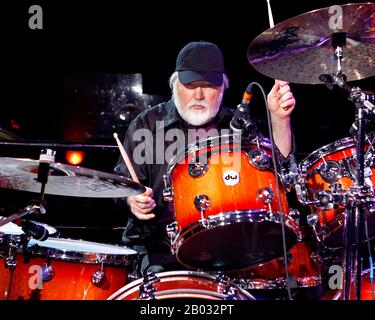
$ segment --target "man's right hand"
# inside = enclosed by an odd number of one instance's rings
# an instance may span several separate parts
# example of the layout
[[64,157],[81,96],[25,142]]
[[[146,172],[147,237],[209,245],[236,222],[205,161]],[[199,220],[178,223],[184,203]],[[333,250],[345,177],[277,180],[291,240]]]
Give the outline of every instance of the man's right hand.
[[155,214],[151,212],[156,206],[156,204],[153,198],[153,191],[150,187],[146,187],[146,191],[142,194],[141,195],[131,196],[127,198],[127,203],[131,211],[138,219],[143,220],[149,220],[155,217]]

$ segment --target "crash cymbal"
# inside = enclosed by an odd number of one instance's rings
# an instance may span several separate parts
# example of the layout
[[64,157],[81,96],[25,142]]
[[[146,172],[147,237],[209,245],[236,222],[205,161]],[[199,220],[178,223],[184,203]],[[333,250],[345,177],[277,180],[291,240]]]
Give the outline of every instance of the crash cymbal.
[[[80,197],[105,198],[110,198],[125,197],[140,194],[145,192],[145,188],[140,184],[121,176],[76,166],[67,165],[59,163],[51,163],[50,168],[50,174],[45,189],[45,194]],[[28,159],[20,159],[4,157],[0,159],[0,188],[11,189],[23,191],[39,193],[41,190],[41,183],[36,181],[39,165],[39,161]]]
[[[312,84],[320,84],[319,75],[328,73],[337,74],[337,61],[334,55],[334,49],[331,42],[331,34],[338,32],[346,32],[346,43],[343,47],[342,72],[347,76],[347,81],[360,80],[375,75],[375,3],[357,3],[341,5],[342,13],[342,20],[335,21],[334,13],[329,13],[329,7],[308,12],[282,22],[267,30],[255,38],[248,47],[247,56],[249,63],[259,72],[271,78],[288,81],[293,83]],[[334,30],[335,26],[341,27],[339,21],[342,21],[342,29]]]

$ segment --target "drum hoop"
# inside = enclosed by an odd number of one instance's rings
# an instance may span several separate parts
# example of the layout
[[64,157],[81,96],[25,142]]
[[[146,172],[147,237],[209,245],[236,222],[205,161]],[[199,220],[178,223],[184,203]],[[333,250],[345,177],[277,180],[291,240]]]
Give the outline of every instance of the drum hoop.
[[[287,289],[287,279],[284,277],[279,277],[274,279],[257,279],[259,278],[251,279],[245,279],[239,278],[235,280],[235,284],[236,283],[240,282],[239,286],[243,289],[247,290],[258,289],[264,289],[268,290],[275,289]],[[299,277],[295,277],[295,283],[290,286],[292,288],[303,288],[312,287],[320,285],[322,280],[320,275],[310,275],[312,276]],[[312,284],[307,285],[307,282]]]
[[[189,278],[193,278],[196,280],[200,278],[214,282],[219,286],[221,285],[215,281],[219,275],[218,273],[214,274],[210,274],[203,272],[199,271],[181,270],[176,271],[169,271],[165,272],[155,273],[155,276],[158,281],[163,282],[163,279],[172,280],[188,280]],[[133,293],[138,290],[139,286],[143,283],[143,277],[124,286],[107,298],[107,300],[118,300],[118,298],[122,298],[124,293]],[[192,292],[190,293],[208,292],[213,293],[215,292],[205,290],[187,289],[181,289],[177,288],[173,290],[168,290],[160,291],[160,293],[171,292],[169,293],[174,293],[178,291],[186,293]],[[256,299],[253,296],[245,290],[241,288],[237,285],[230,279],[230,283],[234,286],[239,290],[238,294],[254,300]],[[226,297],[225,294],[217,293],[218,297]],[[157,291],[153,295],[158,296],[159,295]],[[132,289],[132,291],[128,291]]]
[[309,155],[301,161],[300,165],[299,165],[302,172],[305,172],[319,160],[321,160],[321,158],[333,153],[339,151],[343,150],[349,147],[353,147],[355,144],[354,139],[350,137],[346,137],[346,138],[341,139],[326,145],[314,151]]
[[[238,135],[232,134],[225,134],[227,135],[215,136],[205,139],[199,140],[193,143],[188,144],[185,148],[184,151],[179,153],[173,157],[169,162],[167,168],[167,173],[166,173],[169,185],[171,185],[171,175],[176,165],[181,161],[185,159],[186,155],[191,153],[193,150],[200,151],[204,149],[209,147],[213,147],[218,145],[222,139],[226,139],[226,144],[230,145],[230,143],[235,144],[235,140]],[[259,137],[255,137],[254,139],[250,140],[243,137],[241,140],[241,150],[247,150],[246,146],[250,144],[257,145],[272,150],[271,145],[267,139]],[[240,148],[234,149],[230,146],[229,150],[237,150]],[[216,143],[212,143],[213,140]],[[200,148],[196,148],[197,145]],[[206,144],[202,143],[206,142]]]
[[195,234],[205,230],[232,224],[232,223],[251,222],[268,222],[281,223],[279,216],[283,216],[285,220],[283,223],[295,233],[298,239],[302,239],[302,234],[296,222],[290,216],[277,212],[272,212],[271,214],[277,216],[275,217],[270,217],[270,212],[264,209],[259,209],[257,210],[247,210],[231,211],[214,215],[202,220],[195,221],[180,231],[172,241],[172,246],[174,251],[177,252],[186,239],[188,239]]
[[[97,264],[101,263],[111,265],[116,265],[127,266],[131,264],[135,261],[138,256],[137,252],[132,253],[120,254],[94,252],[80,251],[74,251],[74,249],[67,249],[55,248],[48,246],[43,246],[43,242],[38,242],[27,247],[27,254],[29,254],[46,258],[51,258],[62,261],[68,262],[72,262],[92,264]],[[59,240],[64,240],[72,242],[80,242],[76,240],[55,238]],[[89,243],[92,244],[103,245],[103,244],[92,242]],[[121,246],[111,245],[112,247],[122,248]],[[130,250],[129,249],[124,247],[124,249]]]

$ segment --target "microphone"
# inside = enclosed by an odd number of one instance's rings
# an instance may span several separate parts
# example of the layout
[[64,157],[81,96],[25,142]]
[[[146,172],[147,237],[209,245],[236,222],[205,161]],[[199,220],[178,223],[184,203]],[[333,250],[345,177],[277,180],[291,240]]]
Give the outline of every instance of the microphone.
[[21,224],[22,228],[26,235],[30,236],[36,240],[42,241],[46,240],[49,236],[49,231],[43,226],[31,221],[27,220],[22,220]]
[[242,102],[238,105],[236,110],[230,123],[230,128],[236,133],[240,133],[245,132],[250,134],[255,132],[256,127],[251,119],[249,111],[249,105],[251,101],[252,97],[252,93],[254,82],[251,82],[247,87],[243,95]]

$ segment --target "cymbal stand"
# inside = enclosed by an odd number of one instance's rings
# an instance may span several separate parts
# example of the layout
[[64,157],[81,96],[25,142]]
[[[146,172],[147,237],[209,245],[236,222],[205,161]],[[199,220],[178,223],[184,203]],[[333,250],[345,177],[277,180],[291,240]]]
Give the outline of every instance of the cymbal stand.
[[362,260],[360,248],[362,242],[365,214],[368,207],[368,201],[373,201],[371,196],[373,192],[365,183],[365,161],[364,157],[365,151],[365,120],[368,112],[374,112],[375,108],[370,102],[367,95],[358,87],[350,87],[346,82],[346,78],[342,71],[343,46],[346,44],[345,33],[339,32],[332,34],[332,44],[335,49],[335,56],[338,61],[337,67],[338,71],[335,75],[324,74],[319,77],[327,86],[330,89],[337,85],[345,90],[349,93],[349,100],[354,103],[357,111],[356,116],[358,122],[357,139],[357,158],[355,180],[354,187],[350,188],[344,199],[345,212],[344,233],[343,278],[343,291],[342,298],[345,300],[351,300],[351,292],[355,294],[356,299],[360,300],[361,286]]
[[18,212],[13,214],[6,218],[0,219],[0,227],[8,223],[18,219],[26,215],[35,213],[38,214],[45,214],[46,210],[44,205],[44,201],[45,187],[48,180],[49,173],[50,169],[50,163],[54,162],[56,152],[50,149],[42,149],[39,160],[38,175],[36,180],[41,183],[41,190],[40,195],[39,204],[32,204],[27,206],[23,209]]
[[331,35],[331,40],[337,62],[337,71],[335,75],[325,74],[320,75],[319,79],[325,83],[330,90],[334,85],[338,85],[349,93],[349,100],[354,103],[357,111],[356,116],[358,122],[357,139],[357,157],[355,177],[355,184],[349,190],[344,197],[345,216],[344,225],[344,252],[342,265],[343,273],[343,291],[342,298],[345,300],[351,300],[351,293],[355,293],[356,300],[360,300],[361,296],[361,282],[362,260],[360,247],[362,242],[364,221],[370,201],[373,202],[373,191],[369,186],[365,185],[365,161],[364,157],[365,151],[365,123],[367,112],[374,112],[375,108],[369,100],[367,95],[359,88],[349,86],[346,82],[346,77],[342,72],[343,47],[346,45],[346,32],[336,32]]

